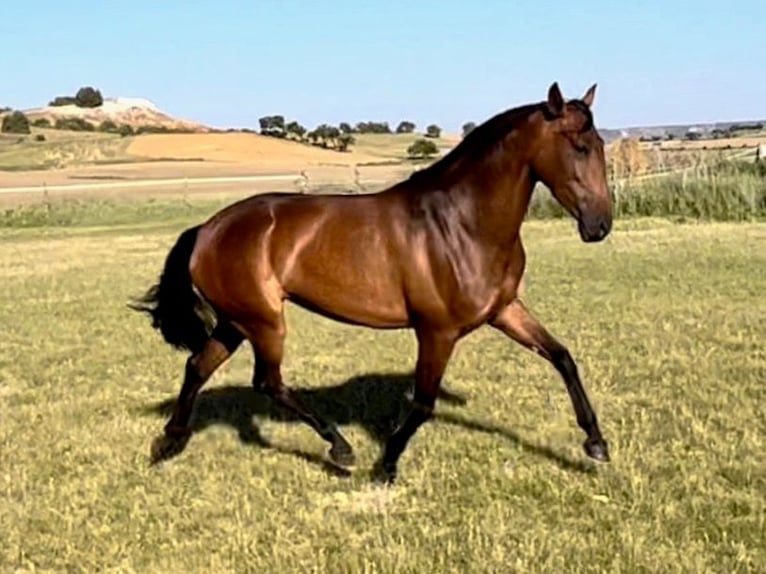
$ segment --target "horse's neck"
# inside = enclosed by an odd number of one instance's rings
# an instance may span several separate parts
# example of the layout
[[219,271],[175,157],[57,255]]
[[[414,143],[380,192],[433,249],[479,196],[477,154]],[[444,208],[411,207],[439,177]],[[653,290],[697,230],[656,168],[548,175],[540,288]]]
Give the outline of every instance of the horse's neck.
[[510,248],[516,240],[530,201],[534,185],[530,167],[526,161],[508,158],[503,161],[485,165],[478,165],[470,171],[466,170],[462,178],[453,181],[448,192],[455,195],[455,201],[463,205],[461,211],[466,219],[466,223],[472,228],[477,239],[501,248]]

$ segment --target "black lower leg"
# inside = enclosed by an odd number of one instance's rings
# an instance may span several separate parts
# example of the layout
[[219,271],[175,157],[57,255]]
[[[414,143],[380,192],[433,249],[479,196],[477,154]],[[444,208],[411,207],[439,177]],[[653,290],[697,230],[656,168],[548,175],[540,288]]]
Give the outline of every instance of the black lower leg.
[[292,413],[315,430],[323,439],[331,444],[329,454],[333,462],[342,466],[351,466],[356,462],[352,447],[342,435],[336,426],[307,407],[290,388],[284,385],[279,377],[268,373],[264,373],[263,382],[255,385],[257,389],[265,393],[278,404]]
[[458,338],[454,333],[447,333],[421,328],[418,332],[418,358],[415,375],[415,388],[412,409],[403,422],[391,436],[385,446],[382,457],[374,469],[375,479],[393,483],[396,477],[398,461],[409,441],[421,425],[431,418],[440,387],[442,377],[453,348]]
[[152,445],[152,460],[156,461],[169,458],[183,451],[191,435],[191,429],[189,425],[194,403],[198,392],[215,370],[219,366],[234,352],[244,338],[234,327],[227,323],[219,323],[202,350],[188,359],[185,366],[184,379],[181,390],[172,414],[164,428],[164,435],[157,438]]
[[567,349],[561,348],[551,355],[552,362],[563,378],[575,412],[578,425],[585,431],[587,438],[584,444],[586,454],[596,460],[604,462],[609,461],[608,446],[601,433],[596,415],[590,403],[580,379],[577,367],[573,359]]
[[378,477],[386,481],[392,481],[396,478],[397,468],[397,463],[407,444],[418,428],[432,417],[433,413],[433,404],[422,404],[416,401],[414,402],[411,410],[403,422],[390,437],[386,443],[383,455],[376,469]]

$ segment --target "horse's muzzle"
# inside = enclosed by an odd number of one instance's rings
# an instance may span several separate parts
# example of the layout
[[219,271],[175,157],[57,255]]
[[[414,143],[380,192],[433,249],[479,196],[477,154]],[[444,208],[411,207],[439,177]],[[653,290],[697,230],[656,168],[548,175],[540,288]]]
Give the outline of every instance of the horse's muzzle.
[[591,215],[587,214],[583,214],[578,222],[578,228],[581,238],[584,242],[599,242],[606,238],[609,234],[612,228],[612,217],[608,214],[604,215],[600,214]]

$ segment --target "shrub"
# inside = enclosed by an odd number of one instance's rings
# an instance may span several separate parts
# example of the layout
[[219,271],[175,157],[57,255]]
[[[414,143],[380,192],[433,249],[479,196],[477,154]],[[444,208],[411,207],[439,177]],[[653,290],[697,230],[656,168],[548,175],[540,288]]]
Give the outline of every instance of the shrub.
[[416,126],[413,122],[409,121],[401,121],[396,129],[396,134],[404,134],[411,133],[415,130]]
[[118,132],[121,137],[125,137],[134,135],[134,130],[132,126],[130,125],[124,124],[119,127],[119,128]]
[[38,118],[31,122],[34,127],[45,128],[49,128],[51,127],[51,123],[49,119],[47,118]]
[[56,107],[72,105],[76,105],[76,98],[69,96],[57,96],[47,105],[51,106]]
[[426,139],[420,138],[411,144],[407,149],[408,156],[412,158],[427,158],[438,153],[438,148],[434,142]]
[[135,135],[148,134],[170,134],[175,133],[179,134],[188,133],[193,133],[193,130],[185,128],[175,128],[162,125],[153,125],[147,124],[136,127],[134,131]]
[[113,121],[109,120],[103,120],[98,127],[98,131],[108,133],[118,133],[118,127]]
[[26,134],[30,134],[30,122],[24,113],[20,111],[15,111],[10,114],[3,117],[1,128],[2,133]]
[[42,142],[46,141],[46,138],[44,134],[36,134],[34,139],[38,142]]
[[81,118],[75,117],[70,118],[61,118],[57,119],[54,125],[55,129],[73,131],[95,131],[95,125]]

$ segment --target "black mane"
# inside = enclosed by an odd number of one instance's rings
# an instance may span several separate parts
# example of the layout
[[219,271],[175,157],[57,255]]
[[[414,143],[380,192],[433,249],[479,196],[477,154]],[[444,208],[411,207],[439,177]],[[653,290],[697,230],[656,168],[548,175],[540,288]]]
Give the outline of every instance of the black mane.
[[[547,114],[547,107],[545,101],[540,103],[528,104],[507,110],[496,115],[479,125],[466,135],[459,144],[446,155],[429,166],[412,174],[409,180],[414,180],[441,175],[460,162],[465,159],[476,160],[489,153],[512,131],[532,114],[539,111]],[[566,104],[572,106],[585,115],[586,120],[581,129],[582,133],[589,130],[593,127],[593,117],[590,108],[580,100],[569,100]]]
[[496,115],[479,125],[466,135],[459,144],[443,157],[424,169],[415,172],[410,176],[410,180],[442,174],[461,161],[467,159],[477,160],[491,151],[512,131],[517,128],[519,124],[533,113],[545,109],[544,102],[525,105],[507,110]]

